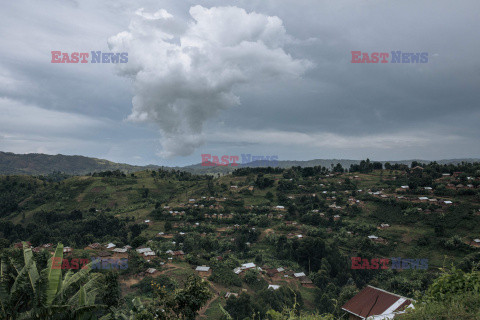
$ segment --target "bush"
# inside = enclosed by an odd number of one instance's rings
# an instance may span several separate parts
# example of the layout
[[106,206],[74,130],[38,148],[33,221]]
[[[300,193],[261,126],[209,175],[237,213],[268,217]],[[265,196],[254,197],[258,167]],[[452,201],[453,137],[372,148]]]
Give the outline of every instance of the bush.
[[241,287],[242,283],[240,279],[237,274],[236,274],[230,269],[224,266],[220,266],[218,267],[217,267],[212,270],[212,274],[209,278],[209,280],[226,286],[230,286],[232,285],[234,286]]
[[480,319],[480,272],[476,271],[465,273],[458,269],[454,268],[450,271],[446,272],[433,283],[415,306],[415,310],[409,310],[401,319],[408,320],[455,320],[460,319],[467,320]]
[[402,315],[401,319],[406,320],[456,320],[460,319],[465,320],[475,320],[480,319],[480,294],[460,294],[453,296],[449,301],[437,301],[419,305],[415,305],[415,310],[408,310],[406,314]]
[[149,276],[144,277],[140,282],[131,286],[131,288],[138,288],[141,294],[143,294],[152,297],[154,290],[154,286],[158,285],[165,288],[168,292],[173,292],[177,286],[175,282],[169,277],[164,275],[160,275],[159,277],[153,278]]

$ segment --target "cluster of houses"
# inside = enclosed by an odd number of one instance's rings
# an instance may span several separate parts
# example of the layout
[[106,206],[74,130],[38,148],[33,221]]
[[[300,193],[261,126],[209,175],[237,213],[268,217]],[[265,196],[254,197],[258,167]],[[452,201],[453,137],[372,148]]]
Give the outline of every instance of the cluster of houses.
[[312,281],[308,278],[304,272],[295,272],[290,270],[286,270],[282,267],[279,268],[267,269],[266,270],[266,274],[273,280],[279,280],[283,278],[292,278],[296,279],[300,282],[303,287],[314,288],[315,286]]
[[[267,268],[263,269],[252,262],[242,264],[240,267],[233,269],[233,272],[238,275],[241,275],[244,271],[249,270],[256,270],[260,272],[264,273],[269,277],[271,281],[278,281],[283,280],[287,278],[291,278],[296,279],[300,282],[302,286],[311,288],[315,287],[312,281],[308,278],[304,272],[295,272],[291,270],[287,270],[283,267],[275,268]],[[268,288],[275,290],[281,286],[272,284]]]
[[[25,243],[27,247],[31,248],[33,252],[37,253],[43,250],[47,250],[48,251],[52,254],[55,249],[54,245],[51,243],[44,244],[40,246],[36,247],[33,247],[31,243],[27,240]],[[73,249],[70,247],[64,247],[63,252],[63,254],[68,255],[72,253]],[[23,249],[23,242],[19,242],[14,244],[14,248],[17,249]]]
[[[95,251],[95,255],[100,257],[104,257],[111,256],[115,258],[126,258],[128,255],[127,251],[131,249],[132,247],[128,245],[121,248],[117,248],[115,244],[111,243],[104,245],[97,243],[93,243],[82,249],[88,251]],[[32,251],[37,253],[43,250],[47,250],[53,254],[56,247],[51,243],[44,244],[36,247],[33,247],[31,243],[27,241],[25,243]],[[63,255],[71,255],[74,251],[72,247],[65,246],[63,249]],[[23,242],[19,242],[14,244],[14,248],[21,249],[23,248]]]
[[250,185],[248,186],[240,187],[236,185],[231,185],[230,188],[231,191],[233,191],[237,192],[243,190],[247,190],[252,191],[254,190],[254,186]]
[[127,258],[128,256],[128,251],[132,249],[131,245],[127,245],[121,248],[117,247],[116,245],[112,243],[108,243],[107,245],[102,245],[99,243],[93,243],[85,247],[84,250],[89,251],[95,251],[97,256],[111,256],[114,258]]
[[[409,201],[415,203],[431,203],[441,205],[450,205],[454,203],[450,200],[441,200],[434,198],[430,198],[426,196],[422,196],[418,197],[414,196],[407,196],[403,194],[391,194],[393,195],[386,194],[385,195],[383,191],[378,191],[374,192],[370,191],[367,193],[375,197],[384,198],[393,198],[405,201]],[[397,191],[401,190],[405,190],[409,188],[408,186],[403,186],[399,189],[397,189]],[[430,187],[425,187],[426,190],[432,190],[432,188]]]
[[156,257],[156,254],[151,248],[147,247],[139,247],[141,248],[137,248],[136,251],[138,253],[145,259],[148,261],[149,261],[155,257]]
[[234,273],[238,275],[239,274],[246,270],[253,269],[260,271],[262,271],[262,269],[261,268],[256,266],[255,263],[251,262],[249,263],[245,263],[241,265],[241,266],[234,269],[233,270]]
[[234,214],[233,213],[227,214],[209,214],[205,213],[204,216],[204,218],[209,219],[232,219],[234,218]]
[[[102,257],[110,257],[118,259],[128,258],[128,251],[132,249],[131,245],[127,245],[121,248],[117,247],[114,243],[109,243],[105,245],[98,243],[92,243],[82,249],[85,251],[90,251],[95,253],[95,256]],[[149,247],[142,246],[134,250],[146,260],[149,261],[152,259],[158,257],[155,251]],[[34,248],[30,242],[25,242],[28,247],[32,248],[32,251],[36,252],[40,252],[42,250],[49,250],[52,254],[55,249],[54,245],[50,243],[39,246]],[[185,254],[182,250],[176,251],[169,250],[164,253],[171,255],[169,259],[176,258],[183,259]],[[64,255],[69,255],[73,253],[74,249],[70,247],[64,247],[63,251]],[[23,242],[19,242],[14,244],[14,248],[21,249],[23,248]]]

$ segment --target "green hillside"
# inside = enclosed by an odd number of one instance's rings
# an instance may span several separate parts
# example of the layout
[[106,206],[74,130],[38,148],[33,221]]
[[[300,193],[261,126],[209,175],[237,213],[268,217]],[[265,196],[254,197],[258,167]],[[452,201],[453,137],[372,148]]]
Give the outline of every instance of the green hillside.
[[119,170],[127,172],[132,172],[146,169],[147,168],[159,168],[155,166],[149,166],[143,167],[116,163],[106,160],[80,156],[54,155],[38,154],[34,153],[28,154],[17,154],[0,151],[0,174],[15,174],[38,175],[45,175],[54,172],[61,172],[73,175],[81,175],[94,172],[112,170]]
[[[125,301],[130,308],[133,297],[140,298],[146,309],[158,307],[157,289],[152,289],[152,282],[166,287],[168,292],[183,288],[196,266],[210,266],[212,273],[204,277],[206,288],[212,294],[203,308],[197,310],[200,318],[223,319],[223,309],[235,318],[243,319],[250,311],[265,316],[270,309],[280,312],[295,305],[304,313],[342,315],[341,306],[367,284],[411,298],[426,291],[441,272],[441,267],[454,265],[467,272],[480,260],[480,252],[471,242],[480,237],[480,164],[445,165],[433,164],[412,168],[397,164],[382,170],[378,164],[363,161],[347,173],[338,165],[332,171],[325,167],[265,168],[241,168],[233,173],[215,177],[172,170],[145,170],[127,174],[120,171],[108,171],[75,177],[8,175],[0,176],[0,245],[6,250],[18,241],[30,241],[40,256],[44,244],[60,242],[74,249],[71,258],[89,257],[92,253],[86,246],[99,242],[107,256],[116,256],[104,246],[110,242],[120,248],[126,245],[133,247],[128,254],[128,269],[118,272],[119,301]],[[428,260],[428,270],[413,269],[403,270],[369,268],[372,260],[398,258]],[[148,247],[156,254],[150,260],[132,249]],[[242,270],[238,275],[232,271],[245,263],[253,263],[262,269]],[[351,257],[360,257],[363,270],[352,269]],[[238,298],[224,298],[228,292],[238,294]],[[149,267],[156,270],[153,275],[144,274]],[[305,278],[296,278],[294,273],[305,273]],[[185,255],[175,256],[171,253],[181,250]],[[280,286],[278,290],[266,289],[270,285]],[[270,273],[280,267],[284,271]]]

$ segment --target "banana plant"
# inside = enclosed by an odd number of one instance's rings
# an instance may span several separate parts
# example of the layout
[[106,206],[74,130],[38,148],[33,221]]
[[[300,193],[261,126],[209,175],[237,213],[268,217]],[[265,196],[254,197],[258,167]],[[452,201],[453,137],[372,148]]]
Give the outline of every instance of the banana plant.
[[112,307],[110,313],[100,318],[99,320],[134,320],[135,316],[136,313],[141,311],[145,309],[142,303],[138,297],[136,297],[132,300],[133,306],[133,310],[129,310],[129,311],[122,310]]
[[52,258],[48,262],[47,268],[39,272],[30,248],[24,242],[23,253],[24,262],[23,266],[10,258],[11,274],[7,273],[8,266],[7,261],[1,261],[0,270],[0,318],[9,320],[40,319],[64,319],[87,320],[93,318],[95,312],[106,307],[95,303],[95,299],[100,287],[99,280],[100,274],[90,274],[90,264],[75,273],[70,269],[63,276],[61,267],[53,262],[63,260],[63,245],[59,243]]

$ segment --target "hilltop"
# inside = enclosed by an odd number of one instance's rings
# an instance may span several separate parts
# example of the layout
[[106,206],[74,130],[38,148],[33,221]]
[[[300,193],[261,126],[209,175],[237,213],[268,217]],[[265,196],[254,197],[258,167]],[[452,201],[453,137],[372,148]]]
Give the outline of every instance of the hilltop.
[[[157,169],[163,167],[155,164],[140,166],[121,163],[116,163],[108,160],[82,156],[78,155],[50,155],[38,153],[22,154],[18,154],[0,151],[0,174],[9,175],[15,174],[24,175],[46,175],[56,172],[60,172],[70,175],[83,175],[95,172],[119,170],[126,173],[136,172],[148,169]],[[297,167],[298,166],[303,168],[308,167],[320,166],[330,168],[340,163],[343,168],[348,168],[352,165],[359,164],[361,160],[337,159],[315,159],[313,160],[300,161],[294,160],[279,160],[276,167],[283,168]],[[204,166],[200,163],[181,167],[170,167],[171,169],[180,170],[195,174],[225,174],[233,172],[236,168],[249,167],[253,168],[258,167],[265,167],[265,164],[260,161],[256,161],[245,164],[240,164],[236,167],[228,166]],[[438,164],[458,164],[464,162],[478,162],[480,159],[445,159],[436,161]],[[387,163],[396,164],[404,164],[409,165],[415,161],[419,163],[430,163],[430,160],[411,159],[413,160],[387,161],[377,161],[383,164]]]
[[16,154],[8,152],[0,152],[0,174],[11,175],[15,174],[26,175],[44,175],[56,172],[60,172],[72,175],[83,175],[89,173],[103,171],[109,171],[120,170],[128,173],[148,169],[158,168],[160,166],[137,166],[112,162],[107,160],[75,155],[50,155],[38,153],[22,154]]

